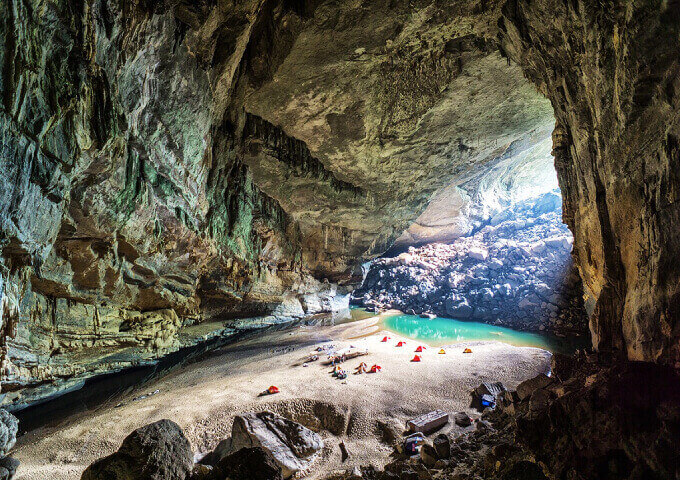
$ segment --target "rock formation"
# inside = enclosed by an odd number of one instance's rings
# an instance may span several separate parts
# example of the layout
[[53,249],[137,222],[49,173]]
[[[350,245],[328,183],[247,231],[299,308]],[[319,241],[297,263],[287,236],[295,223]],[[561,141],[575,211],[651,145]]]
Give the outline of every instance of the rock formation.
[[499,212],[488,220],[487,224],[473,235],[461,237],[449,244],[434,244],[409,250],[393,258],[382,258],[373,262],[362,285],[352,293],[352,302],[371,308],[396,308],[408,313],[422,313],[427,312],[458,319],[482,321],[524,330],[546,330],[568,332],[585,332],[587,319],[581,298],[582,289],[571,259],[572,238],[568,229],[560,220],[561,204],[559,192],[550,192],[533,199],[519,202]]
[[497,396],[497,407],[484,413],[466,432],[454,438],[439,435],[433,441],[434,447],[426,442],[416,460],[400,455],[380,470],[370,466],[362,467],[358,475],[351,473],[332,476],[327,480],[382,480],[424,478],[451,480],[467,479],[538,480],[571,478],[588,479],[655,479],[676,478],[680,473],[675,446],[680,439],[678,427],[680,419],[680,395],[677,372],[668,367],[638,362],[617,362],[610,364],[603,358],[582,356],[577,358],[560,357],[552,368],[561,375],[550,378],[543,375],[520,384],[515,392],[504,391]]
[[680,5],[675,1],[662,2],[646,1],[634,5],[620,0],[601,4],[584,1],[564,2],[549,0],[530,2],[509,0],[503,8],[500,37],[503,51],[522,67],[525,74],[551,102],[555,111],[556,125],[553,134],[555,162],[564,199],[564,218],[575,236],[575,257],[587,295],[587,305],[592,315],[590,324],[594,345],[601,349],[617,349],[631,359],[680,364],[680,271],[677,260],[680,254],[677,227],[680,216],[678,165],[679,160],[680,62]]
[[224,458],[211,470],[207,472],[205,476],[193,475],[190,480],[250,480],[254,479],[269,480],[283,480],[281,469],[270,454],[260,447],[255,447],[251,448],[244,448],[229,455]]
[[269,412],[265,412],[249,413],[235,417],[231,435],[230,452],[236,452],[242,449],[261,448],[271,455],[276,465],[280,467],[283,478],[289,478],[295,474],[302,473],[308,470],[325,444],[318,434],[297,423]]
[[86,469],[81,478],[83,480],[184,480],[190,477],[193,465],[193,456],[189,442],[180,427],[170,420],[162,420],[139,428],[126,437],[118,451],[95,462]]

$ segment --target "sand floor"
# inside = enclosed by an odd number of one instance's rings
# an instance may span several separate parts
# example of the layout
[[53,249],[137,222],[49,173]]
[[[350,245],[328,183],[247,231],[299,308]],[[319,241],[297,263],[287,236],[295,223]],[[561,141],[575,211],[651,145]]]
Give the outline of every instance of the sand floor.
[[[467,410],[471,415],[469,391],[484,381],[502,381],[508,388],[549,368],[550,354],[540,349],[510,346],[499,342],[457,344],[448,348],[445,355],[438,355],[438,348],[427,348],[420,363],[411,362],[418,343],[392,334],[389,343],[379,342],[386,333],[380,331],[376,317],[332,327],[301,327],[289,332],[272,332],[224,348],[218,355],[179,369],[125,397],[119,398],[92,411],[75,415],[57,425],[41,428],[25,435],[17,442],[14,455],[21,463],[16,478],[20,480],[46,480],[79,479],[83,470],[93,461],[114,451],[133,429],[163,418],[172,419],[183,428],[197,454],[208,451],[229,434],[234,414],[267,409],[282,414],[321,432],[326,445],[320,458],[304,478],[318,478],[330,472],[368,464],[382,467],[389,459],[391,448],[380,440],[381,424],[402,429],[407,419],[436,408],[451,412]],[[361,362],[381,364],[383,371],[377,374],[350,375],[343,381],[330,376],[331,368],[321,365],[322,360],[301,366],[314,348],[327,342],[369,348],[370,355],[346,361],[345,368],[349,373]],[[277,385],[282,392],[274,396],[257,397],[269,385]],[[338,443],[344,440],[351,457],[343,463]],[[159,393],[141,400],[132,400],[139,395],[159,389]],[[441,431],[463,432],[461,428],[451,424]],[[406,340],[406,347],[394,347],[398,340]],[[462,354],[465,345],[472,348],[473,354]]]

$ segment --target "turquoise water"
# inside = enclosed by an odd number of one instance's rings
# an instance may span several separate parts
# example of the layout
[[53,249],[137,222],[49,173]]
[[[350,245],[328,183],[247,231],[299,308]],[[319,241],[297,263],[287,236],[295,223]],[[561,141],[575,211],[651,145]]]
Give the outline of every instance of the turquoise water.
[[381,315],[381,321],[383,328],[403,336],[435,346],[439,346],[459,342],[482,341],[499,341],[518,346],[527,346],[536,347],[559,353],[573,353],[576,349],[586,347],[589,341],[585,337],[563,338],[535,333],[518,331],[507,328],[469,321],[463,321],[441,317],[430,319],[417,316],[401,314],[388,315]]

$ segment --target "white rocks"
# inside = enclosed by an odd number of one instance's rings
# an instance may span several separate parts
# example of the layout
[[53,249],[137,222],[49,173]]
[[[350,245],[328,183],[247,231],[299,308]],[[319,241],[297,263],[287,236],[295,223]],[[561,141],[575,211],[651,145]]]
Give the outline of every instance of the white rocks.
[[546,245],[544,241],[539,241],[534,243],[530,246],[530,251],[532,255],[540,255],[546,252]]
[[555,249],[560,249],[570,251],[573,239],[563,236],[557,237],[551,237],[544,240],[545,245],[550,248]]
[[232,452],[245,447],[261,447],[270,453],[281,468],[284,478],[288,478],[298,472],[307,470],[316,458],[316,454],[323,448],[323,441],[320,436],[301,425],[269,412],[261,412],[257,413],[248,413],[235,417],[232,429]]
[[472,247],[468,252],[468,257],[475,260],[480,261],[485,261],[488,257],[488,250],[485,249],[480,247]]
[[501,260],[496,259],[492,259],[488,264],[488,268],[492,270],[498,270],[503,268],[504,264]]

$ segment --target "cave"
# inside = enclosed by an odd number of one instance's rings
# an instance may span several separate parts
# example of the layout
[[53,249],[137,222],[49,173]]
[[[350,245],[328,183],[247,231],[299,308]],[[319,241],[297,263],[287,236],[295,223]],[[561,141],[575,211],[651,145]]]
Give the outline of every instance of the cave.
[[[680,276],[678,235],[680,180],[680,3],[676,0],[587,2],[583,0],[388,0],[339,2],[335,0],[6,0],[0,8],[0,478],[109,480],[338,479],[663,479],[680,477]],[[448,321],[532,340],[509,342],[500,337],[432,340],[408,335],[385,322],[401,315],[417,317],[420,326]],[[549,335],[580,338],[578,344],[561,350],[543,340]]]

